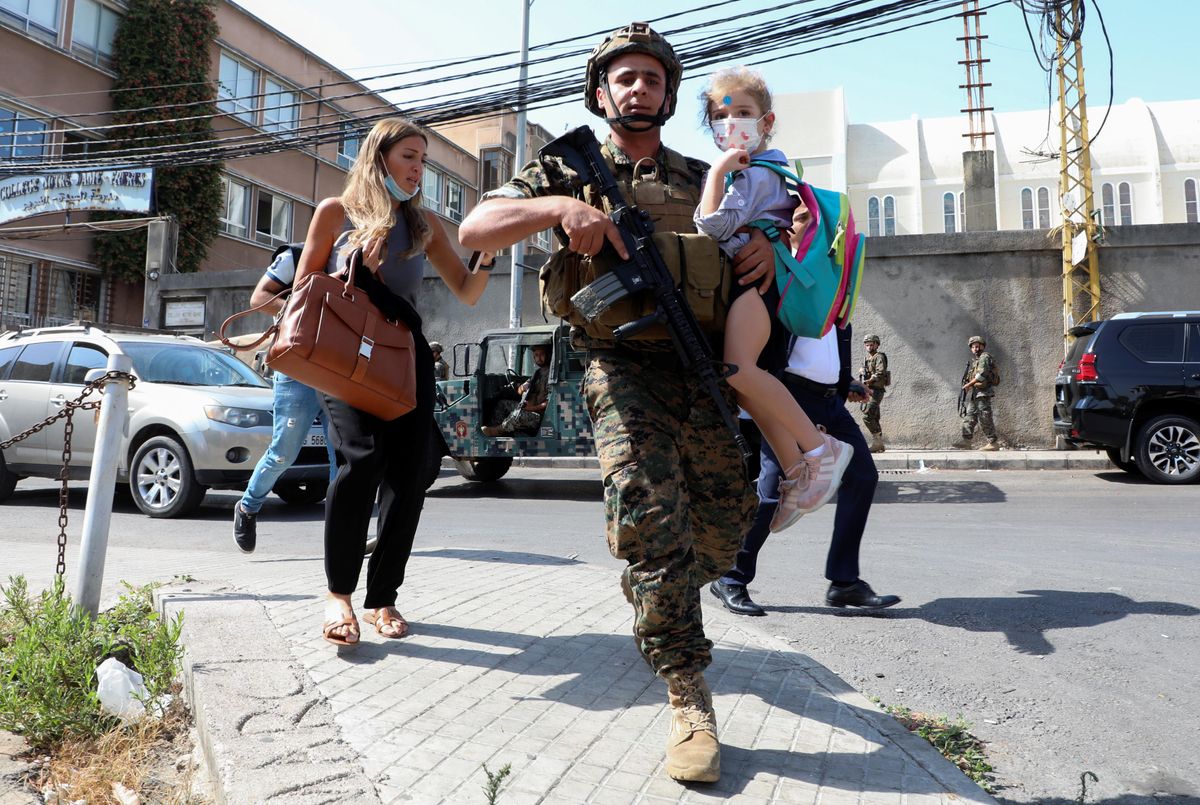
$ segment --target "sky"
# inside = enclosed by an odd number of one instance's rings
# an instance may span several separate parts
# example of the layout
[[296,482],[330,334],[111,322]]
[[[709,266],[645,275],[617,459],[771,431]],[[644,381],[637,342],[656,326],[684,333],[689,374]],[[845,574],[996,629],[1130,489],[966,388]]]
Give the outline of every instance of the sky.
[[[402,0],[234,0],[241,6],[355,78],[520,48],[520,0],[446,0],[420,3]],[[960,115],[965,104],[963,53],[961,19],[952,19],[892,35],[781,60],[761,68],[773,94],[843,88],[850,122],[862,123]],[[1096,13],[1087,13],[1083,43],[1089,115],[1108,103],[1110,85],[1116,104],[1136,97],[1149,102],[1200,98],[1196,66],[1196,33],[1200,28],[1200,0],[1097,0],[1114,47],[1113,82],[1109,81],[1109,57]],[[1047,108],[1047,78],[1035,59],[1018,6],[1009,2],[990,10],[982,20],[984,48],[987,102],[999,113]],[[628,23],[694,9],[701,0],[532,0],[529,44],[557,43],[568,37],[617,28]],[[664,143],[690,156],[712,159],[717,153],[709,134],[700,128],[698,95],[705,75],[685,73],[677,114],[664,129]],[[600,131],[604,122],[585,111],[581,98],[563,106],[530,112],[530,119],[556,134],[585,122]],[[693,13],[655,25],[656,30],[665,31],[707,18],[734,17],[742,10],[776,4],[765,0],[743,0],[707,12]],[[437,88],[388,95],[396,103],[431,97]],[[575,66],[582,77],[586,55],[555,68]],[[809,0],[794,5],[827,6],[833,0]],[[578,46],[552,47],[552,54]],[[603,37],[586,39],[588,47]]]

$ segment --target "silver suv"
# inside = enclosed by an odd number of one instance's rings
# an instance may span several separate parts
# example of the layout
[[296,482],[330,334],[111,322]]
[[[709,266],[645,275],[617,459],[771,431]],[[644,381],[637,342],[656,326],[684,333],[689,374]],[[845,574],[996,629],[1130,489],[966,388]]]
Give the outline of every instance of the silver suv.
[[[273,393],[269,383],[232,355],[187,336],[109,333],[87,324],[3,333],[0,337],[0,441],[4,441],[60,410],[65,402],[77,398],[88,375],[103,374],[110,353],[123,353],[131,357],[137,382],[129,397],[129,421],[119,460],[118,483],[127,483],[135,503],[148,516],[162,518],[185,516],[198,508],[208,488],[243,489],[257,461],[271,442]],[[61,467],[65,423],[61,420],[0,452],[0,502],[11,496],[18,479],[29,476],[58,478]],[[317,502],[324,496],[329,474],[322,431],[315,423],[297,461],[275,485],[275,492],[287,502]],[[87,480],[95,442],[97,417],[89,410],[74,414],[70,478]]]

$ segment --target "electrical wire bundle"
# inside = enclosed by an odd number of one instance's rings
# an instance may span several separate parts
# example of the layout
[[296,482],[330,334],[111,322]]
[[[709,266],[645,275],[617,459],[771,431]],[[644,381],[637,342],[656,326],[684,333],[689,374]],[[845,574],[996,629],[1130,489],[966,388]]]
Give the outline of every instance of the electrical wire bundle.
[[[397,114],[396,104],[380,103],[350,113],[337,110],[317,117],[315,122],[282,131],[260,131],[238,123],[213,130],[214,139],[172,143],[179,135],[155,133],[155,127],[216,118],[231,123],[234,112],[258,115],[265,109],[276,110],[386,94],[413,95],[401,105],[404,115],[425,126],[478,119],[521,106],[531,111],[573,101],[584,89],[580,62],[607,29],[532,46],[526,66],[540,73],[530,76],[522,92],[517,75],[516,51],[506,51],[349,80],[290,89],[309,98],[292,104],[270,104],[271,94],[221,95],[209,101],[118,110],[120,114],[161,111],[166,117],[152,121],[96,125],[72,130],[80,134],[100,134],[102,139],[87,141],[99,151],[66,159],[47,160],[44,156],[16,157],[0,168],[0,176],[47,170],[91,169],[133,165],[174,167],[220,162],[317,146],[344,138],[347,126],[363,131],[379,119]],[[843,0],[797,11],[798,6],[811,7],[816,0],[802,0],[749,9],[661,31],[673,44],[686,70],[699,77],[700,68],[735,60],[757,65],[875,38],[957,17],[962,0]],[[724,0],[649,20],[655,24],[732,5],[744,5],[746,0]],[[69,116],[30,117],[47,121],[110,117],[113,109]],[[456,82],[477,81],[486,75],[492,83],[460,90],[444,86]],[[376,89],[364,89],[365,83],[399,79],[403,81]],[[324,95],[330,88],[348,89],[340,94]],[[206,112],[214,103],[225,111]],[[1005,0],[997,0],[984,8],[1002,5]],[[1041,0],[1037,5],[1055,5]]]

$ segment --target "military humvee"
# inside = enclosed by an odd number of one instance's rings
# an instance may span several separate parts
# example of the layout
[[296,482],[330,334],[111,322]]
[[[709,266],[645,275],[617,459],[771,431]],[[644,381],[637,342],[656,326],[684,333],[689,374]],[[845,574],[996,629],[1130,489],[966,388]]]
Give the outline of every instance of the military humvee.
[[[579,391],[584,369],[584,354],[570,348],[567,325],[534,326],[485,332],[478,344],[458,343],[453,350],[452,379],[439,382],[434,415],[436,424],[433,451],[436,457],[450,455],[463,478],[480,482],[499,480],[509,469],[517,456],[594,456],[591,422]],[[550,349],[547,407],[536,433],[518,433],[494,438],[485,436],[479,428],[500,422],[505,399],[515,403],[521,398],[518,388],[535,370],[533,347],[548,344]],[[430,485],[436,478],[436,469],[428,479]]]

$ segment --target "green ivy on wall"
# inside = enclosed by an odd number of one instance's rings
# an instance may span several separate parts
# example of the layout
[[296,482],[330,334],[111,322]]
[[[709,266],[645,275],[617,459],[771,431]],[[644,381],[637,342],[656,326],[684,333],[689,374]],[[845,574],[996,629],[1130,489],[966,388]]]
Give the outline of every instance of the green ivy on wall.
[[[116,149],[143,147],[165,143],[202,143],[214,140],[211,117],[215,112],[216,83],[211,76],[212,54],[218,31],[214,10],[216,0],[129,0],[114,39],[113,69],[117,76],[112,91],[115,129],[109,130]],[[176,267],[181,272],[198,271],[216,234],[223,201],[220,180],[220,163],[183,167],[157,166],[155,171],[154,214],[175,216],[180,227]],[[131,283],[143,277],[146,249],[146,230],[98,235],[94,241],[96,262],[108,276]],[[117,214],[94,214],[95,220],[113,220],[129,216]],[[134,140],[159,135],[162,140]],[[137,123],[150,123],[154,125],[125,127]]]

